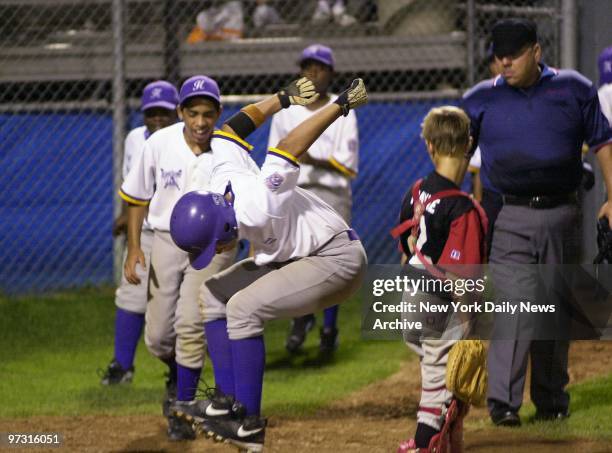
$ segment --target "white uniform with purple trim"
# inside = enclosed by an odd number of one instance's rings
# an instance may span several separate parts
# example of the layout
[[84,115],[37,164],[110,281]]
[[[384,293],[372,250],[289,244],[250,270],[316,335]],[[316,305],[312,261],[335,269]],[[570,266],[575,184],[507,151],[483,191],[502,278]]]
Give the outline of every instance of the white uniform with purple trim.
[[602,111],[608,120],[608,121],[612,126],[612,83],[608,83],[610,84],[605,84],[600,87],[598,91],[598,95]]
[[[213,162],[212,152],[206,152],[196,156],[188,146],[183,135],[184,123],[180,122],[155,132],[146,142],[142,154],[136,161],[120,189],[120,196],[127,202],[149,207],[148,221],[154,231],[149,280],[149,300],[146,308],[145,343],[153,354],[163,360],[176,356],[177,363],[188,368],[200,368],[203,364],[205,341],[202,335],[203,329],[202,311],[199,302],[199,293],[204,280],[230,265],[236,253],[230,252],[218,255],[204,270],[196,271],[190,266],[188,254],[174,245],[169,232],[169,223],[172,210],[177,200],[188,191],[199,189],[208,190]],[[193,170],[197,164],[198,170],[197,175]]]
[[[122,309],[133,313],[144,314],[146,309],[147,297],[147,288],[148,274],[153,236],[153,230],[145,219],[142,229],[140,241],[147,265],[146,269],[137,264],[136,271],[142,283],[136,285],[130,284],[125,278],[123,273],[120,284],[116,291],[115,300],[116,306]],[[122,179],[126,179],[131,167],[140,157],[143,151],[145,142],[149,135],[146,126],[140,126],[130,131],[126,137],[124,144],[124,153],[122,169]],[[127,247],[122,258],[124,263],[127,255]]]
[[229,182],[235,197],[234,205],[240,238],[249,240],[254,250],[254,257],[244,260],[206,281],[203,297],[206,321],[227,317],[229,335],[232,340],[262,335],[264,322],[273,319],[301,316],[342,302],[359,287],[366,265],[365,251],[354,233],[333,209],[311,193],[296,186],[300,171],[299,165],[294,157],[280,150],[271,148],[260,171],[255,168],[249,155],[250,145],[235,136],[222,132],[216,132],[211,143],[214,153],[215,162],[211,183],[211,191],[223,194]]
[[[335,209],[346,222],[350,224],[352,203],[351,180],[357,176],[359,157],[359,143],[357,119],[355,111],[351,110],[347,117],[343,117],[335,121],[320,135],[307,152],[309,156],[315,159],[329,162],[337,171],[327,169],[307,164],[300,164],[300,172],[297,184],[301,187],[310,190]],[[273,147],[292,130],[300,124],[337,99],[337,95],[330,95],[329,102],[318,109],[312,110],[305,106],[295,105],[280,111],[272,117],[268,146]]]

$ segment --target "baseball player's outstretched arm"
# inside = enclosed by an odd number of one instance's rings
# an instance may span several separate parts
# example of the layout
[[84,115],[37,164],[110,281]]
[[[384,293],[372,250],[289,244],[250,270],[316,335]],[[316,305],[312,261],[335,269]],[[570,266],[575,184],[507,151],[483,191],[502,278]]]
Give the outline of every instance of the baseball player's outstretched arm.
[[145,256],[141,248],[140,239],[143,223],[146,213],[147,207],[143,206],[130,204],[128,207],[128,226],[127,230],[128,250],[126,260],[124,266],[124,273],[127,281],[132,284],[140,284],[141,281],[136,272],[136,264],[138,263],[144,268],[146,268]]
[[285,138],[281,140],[276,147],[297,157],[304,153],[325,130],[328,127],[338,118],[343,115],[348,115],[349,110],[356,108],[367,103],[367,94],[363,79],[355,79],[349,88],[342,93],[335,102],[327,106],[294,128]]
[[248,105],[239,112],[226,121],[222,127],[222,131],[228,132],[238,136],[244,139],[265,122],[265,120],[284,108],[294,105],[307,105],[318,99],[319,95],[315,90],[314,85],[308,78],[304,77],[294,81],[279,92],[257,103]]

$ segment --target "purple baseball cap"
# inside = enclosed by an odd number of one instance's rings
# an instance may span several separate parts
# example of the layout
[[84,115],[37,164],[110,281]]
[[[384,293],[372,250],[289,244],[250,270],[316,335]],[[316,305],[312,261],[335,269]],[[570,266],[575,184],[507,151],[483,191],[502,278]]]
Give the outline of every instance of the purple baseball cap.
[[221,105],[220,91],[217,82],[212,78],[202,75],[196,75],[186,80],[181,87],[179,97],[181,106],[186,100],[192,97],[201,96],[210,98],[217,102],[217,104]]
[[598,63],[600,80],[600,85],[612,83],[612,46],[611,46],[604,49],[601,53],[598,59]]
[[178,104],[178,92],[175,86],[168,82],[163,80],[157,80],[146,85],[143,91],[141,102],[141,111],[144,111],[150,108],[157,107],[161,107],[170,110],[174,110]]
[[333,69],[335,64],[333,53],[330,47],[325,46],[320,44],[314,44],[305,48],[302,52],[299,62],[300,66],[304,61],[309,60],[314,60],[326,65]]

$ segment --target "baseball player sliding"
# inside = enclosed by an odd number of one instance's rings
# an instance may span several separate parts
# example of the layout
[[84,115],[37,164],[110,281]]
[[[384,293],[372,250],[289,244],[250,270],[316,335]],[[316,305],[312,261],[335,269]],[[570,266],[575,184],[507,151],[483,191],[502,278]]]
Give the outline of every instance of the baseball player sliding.
[[[221,112],[220,94],[216,81],[204,76],[195,76],[184,82],[180,90],[178,112],[182,121],[157,132],[146,141],[142,155],[136,162],[121,187],[120,196],[129,203],[128,216],[128,252],[125,264],[125,278],[129,283],[140,284],[143,278],[138,269],[147,267],[140,237],[144,218],[148,206],[148,221],[154,231],[150,262],[149,299],[146,309],[145,342],[151,353],[169,366],[169,377],[163,411],[169,422],[168,435],[171,440],[194,439],[195,434],[190,425],[168,414],[169,403],[176,398],[186,402],[194,398],[203,363],[205,344],[202,334],[203,320],[198,301],[200,289],[204,280],[233,263],[233,251],[217,255],[204,270],[190,267],[187,253],[176,247],[170,236],[170,216],[173,206],[183,194],[193,189],[208,188],[213,162],[210,143],[215,124]],[[198,164],[198,172],[193,171]]]
[[207,437],[226,441],[245,451],[258,452],[263,451],[266,423],[260,413],[265,357],[263,333],[265,322],[276,318],[291,318],[320,310],[343,301],[358,289],[366,268],[366,254],[357,236],[334,210],[317,197],[296,186],[300,170],[298,159],[327,127],[342,115],[368,101],[363,81],[357,80],[335,101],[298,126],[269,151],[261,170],[255,168],[249,155],[251,146],[243,140],[272,114],[292,104],[306,105],[317,98],[311,81],[303,77],[279,93],[256,104],[247,106],[227,121],[220,132],[216,132],[211,143],[214,155],[214,168],[211,181],[211,192],[197,191],[186,194],[176,203],[170,223],[172,237],[178,246],[192,254],[192,265],[197,269],[207,266],[216,254],[234,246],[239,238],[249,240],[254,250],[254,256],[238,263],[212,277],[204,284],[205,330],[218,391],[206,400],[183,403],[177,401],[173,407],[174,414],[195,423]]
[[[116,306],[114,352],[114,357],[103,374],[101,381],[101,385],[113,385],[131,382],[134,374],[134,355],[143,329],[147,298],[148,266],[139,266],[136,271],[141,283],[134,285],[129,283],[124,275],[116,292],[115,302]],[[131,168],[143,152],[145,141],[153,133],[176,122],[177,118],[178,93],[175,87],[167,81],[159,80],[146,85],[142,93],[141,106],[145,124],[130,131],[125,140],[122,176],[125,180]],[[151,245],[153,238],[153,230],[145,219],[141,232],[140,242],[145,264],[150,262]],[[127,226],[127,204],[123,203],[122,213],[115,221],[113,227],[113,236],[125,233]]]

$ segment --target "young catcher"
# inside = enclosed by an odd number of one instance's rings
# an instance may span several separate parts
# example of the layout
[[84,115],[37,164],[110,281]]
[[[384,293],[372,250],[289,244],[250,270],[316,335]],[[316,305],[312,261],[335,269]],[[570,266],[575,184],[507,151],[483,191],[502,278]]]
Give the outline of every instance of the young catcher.
[[333,209],[317,197],[297,186],[300,168],[298,159],[327,127],[342,115],[368,101],[363,81],[357,79],[338,99],[298,126],[269,151],[260,172],[249,156],[250,145],[242,140],[274,113],[292,104],[307,104],[317,98],[312,82],[304,77],[279,93],[257,104],[247,106],[225,123],[222,130],[215,133],[211,144],[215,161],[210,192],[198,191],[186,194],[177,202],[171,217],[171,234],[177,245],[192,254],[192,264],[196,269],[206,266],[215,254],[234,246],[238,238],[250,240],[255,256],[242,261],[212,277],[204,284],[205,330],[218,393],[207,400],[174,404],[175,414],[195,422],[206,436],[230,443],[245,451],[258,452],[263,450],[266,423],[260,414],[265,358],[263,331],[265,322],[273,319],[292,318],[321,310],[345,300],[358,289],[366,269],[366,254],[356,234]]
[[[485,240],[487,225],[486,216],[478,204],[459,189],[468,165],[471,146],[470,120],[460,108],[445,106],[431,109],[422,123],[422,137],[435,167],[434,171],[409,189],[402,203],[399,226],[392,231],[392,236],[400,238],[401,248],[407,259],[404,271],[413,280],[437,281],[456,281],[461,278],[477,279],[481,267],[472,265],[482,263],[486,258]],[[451,452],[456,453],[462,452],[462,423],[469,405],[459,400],[447,387],[446,380],[449,351],[466,334],[466,323],[449,313],[411,313],[404,315],[414,321],[422,321],[423,330],[404,331],[404,340],[420,357],[422,381],[421,397],[417,415],[418,424],[414,438],[402,443],[397,453]],[[404,293],[402,301],[415,303],[418,308],[420,300],[443,306],[457,300],[456,294],[435,288],[431,292],[409,291]]]

